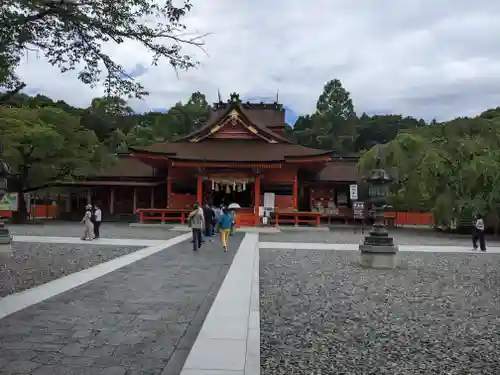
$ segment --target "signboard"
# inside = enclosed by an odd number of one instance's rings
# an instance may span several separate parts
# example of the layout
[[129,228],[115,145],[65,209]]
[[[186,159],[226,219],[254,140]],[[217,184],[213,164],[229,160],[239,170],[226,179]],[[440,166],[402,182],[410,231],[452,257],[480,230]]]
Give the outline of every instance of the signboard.
[[356,202],[354,203],[353,204],[353,215],[354,219],[364,219],[365,217],[364,202]]
[[351,185],[350,186],[350,199],[353,201],[358,200],[358,186],[357,184],[353,184]]
[[274,210],[275,204],[275,193],[264,192],[264,208],[267,209]]
[[18,194],[16,193],[7,193],[0,201],[0,211],[17,211],[18,209]]

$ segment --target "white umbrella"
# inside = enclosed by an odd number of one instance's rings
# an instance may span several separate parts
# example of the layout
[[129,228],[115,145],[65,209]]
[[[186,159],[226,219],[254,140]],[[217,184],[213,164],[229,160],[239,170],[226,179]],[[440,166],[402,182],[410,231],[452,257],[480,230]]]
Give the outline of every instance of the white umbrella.
[[231,203],[228,207],[228,209],[238,209],[242,207],[239,204],[235,203]]

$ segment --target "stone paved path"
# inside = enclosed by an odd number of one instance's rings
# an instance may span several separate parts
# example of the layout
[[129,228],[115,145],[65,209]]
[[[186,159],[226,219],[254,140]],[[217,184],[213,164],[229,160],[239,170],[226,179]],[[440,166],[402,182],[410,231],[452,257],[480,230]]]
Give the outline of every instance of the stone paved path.
[[190,242],[186,241],[102,277],[80,287],[6,317],[0,320],[0,374],[64,375],[83,374],[130,375],[178,375],[239,245],[243,236],[237,233],[232,239],[229,253],[223,253],[217,242],[207,245],[198,253],[192,253]]
[[[168,230],[168,228],[132,228],[126,223],[110,223],[104,222],[101,227],[101,237],[103,240],[112,238],[119,239],[127,239],[140,238],[152,240],[165,240],[178,235],[179,233]],[[8,225],[9,229],[14,236],[40,236],[57,237],[62,236],[80,238],[83,233],[82,225],[74,222],[50,222],[43,224],[17,225]]]
[[[363,234],[360,228],[347,228],[336,228],[329,231],[322,232],[308,231],[282,232],[278,234],[260,234],[260,242],[289,242],[312,243],[349,244],[359,244],[369,232],[368,228]],[[399,245],[428,246],[465,246],[469,247],[472,245],[470,236],[453,234],[440,233],[430,230],[420,229],[394,229],[389,232],[394,238],[395,242]],[[493,238],[487,237],[487,243],[491,246],[500,246],[498,238]]]

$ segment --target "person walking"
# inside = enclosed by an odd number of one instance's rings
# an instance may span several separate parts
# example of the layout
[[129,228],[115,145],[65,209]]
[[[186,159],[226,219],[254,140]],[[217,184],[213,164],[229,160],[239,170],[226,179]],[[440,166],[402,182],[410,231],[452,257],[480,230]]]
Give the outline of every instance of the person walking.
[[228,244],[229,234],[230,234],[233,223],[233,219],[228,209],[224,208],[218,224],[220,230],[221,236],[221,241],[224,251],[227,252],[228,250]]
[[477,251],[478,245],[477,247],[477,242],[479,239],[479,246],[481,251],[485,252],[486,250],[485,238],[484,233],[485,227],[484,220],[481,214],[477,214],[474,224],[473,240],[473,249]]
[[208,203],[206,203],[203,209],[204,221],[204,236],[209,239],[210,242],[212,242],[211,238],[213,234],[213,227],[215,223],[215,213]]
[[231,217],[232,222],[230,230],[230,235],[233,236],[235,231],[236,217],[236,210],[234,209],[230,209],[229,214]]
[[192,235],[193,251],[197,251],[201,247],[202,243],[202,231],[205,225],[204,222],[204,217],[203,212],[200,208],[197,202],[194,206],[194,210],[189,214],[188,219],[188,225],[192,231]]
[[219,208],[217,205],[214,209],[215,220],[214,233],[220,233],[219,222],[222,215],[222,204]]
[[100,228],[102,220],[102,212],[98,205],[94,205],[94,216],[93,214],[94,222],[94,229],[95,239],[99,239],[100,237]]
[[86,210],[84,216],[81,221],[84,225],[85,229],[83,237],[80,239],[84,240],[88,240],[91,241],[94,237],[94,226],[92,222],[92,205],[88,204],[86,207]]

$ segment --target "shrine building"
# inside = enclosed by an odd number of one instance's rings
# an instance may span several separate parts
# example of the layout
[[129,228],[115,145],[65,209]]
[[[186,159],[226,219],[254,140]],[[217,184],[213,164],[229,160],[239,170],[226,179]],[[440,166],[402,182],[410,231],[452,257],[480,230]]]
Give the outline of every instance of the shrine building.
[[87,202],[99,202],[105,217],[136,214],[142,222],[184,223],[187,214],[196,202],[215,205],[236,203],[240,205],[238,220],[238,226],[251,226],[260,224],[259,207],[263,206],[265,193],[274,193],[274,203],[277,223],[302,223],[319,224],[323,219],[337,219],[346,220],[352,217],[352,204],[349,192],[350,186],[358,181],[356,158],[334,156],[331,150],[321,150],[298,145],[285,137],[285,111],[282,105],[277,103],[243,103],[237,94],[232,94],[229,101],[215,103],[207,123],[193,133],[174,141],[154,144],[143,147],[132,147],[130,155],[121,156],[118,165],[82,182],[70,184],[66,202],[59,209],[68,213],[81,210]]

